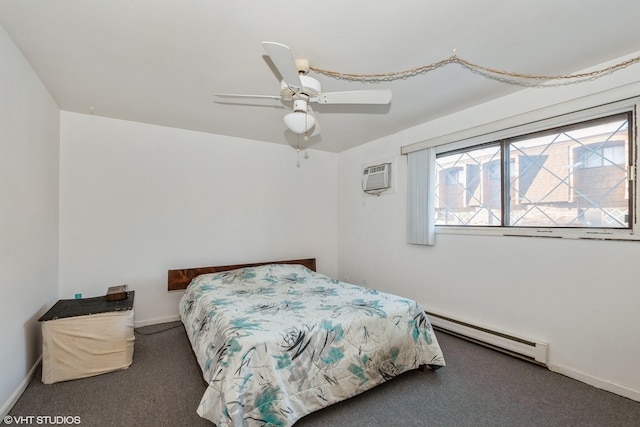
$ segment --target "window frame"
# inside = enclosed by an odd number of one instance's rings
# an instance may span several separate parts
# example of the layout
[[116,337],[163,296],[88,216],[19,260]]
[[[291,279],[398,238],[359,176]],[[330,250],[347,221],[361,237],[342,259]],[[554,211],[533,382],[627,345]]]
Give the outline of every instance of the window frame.
[[[404,153],[423,147],[435,147],[436,154],[453,152],[519,138],[530,134],[543,132],[622,113],[630,113],[630,128],[628,177],[627,182],[630,188],[629,201],[630,215],[628,228],[608,228],[546,227],[435,225],[436,234],[454,234],[500,236],[512,236],[604,240],[621,240],[640,241],[640,227],[637,220],[638,214],[637,154],[638,148],[637,125],[638,119],[637,114],[640,97],[634,97],[594,107],[580,109],[576,111],[527,122],[521,117],[504,120],[504,128],[497,131],[482,133],[488,126],[480,126],[473,136],[474,130],[470,129],[402,148]],[[509,174],[508,166],[503,165],[503,174]],[[502,214],[506,215],[503,196]],[[514,120],[523,123],[509,126]],[[541,111],[538,111],[530,117],[540,116]]]

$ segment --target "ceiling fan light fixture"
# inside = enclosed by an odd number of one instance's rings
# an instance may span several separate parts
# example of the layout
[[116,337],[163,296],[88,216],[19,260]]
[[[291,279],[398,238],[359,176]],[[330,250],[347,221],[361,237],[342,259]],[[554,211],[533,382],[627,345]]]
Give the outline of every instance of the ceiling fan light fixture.
[[305,112],[296,111],[289,113],[284,116],[284,122],[288,129],[297,134],[303,134],[309,131],[315,124],[315,119],[313,115]]

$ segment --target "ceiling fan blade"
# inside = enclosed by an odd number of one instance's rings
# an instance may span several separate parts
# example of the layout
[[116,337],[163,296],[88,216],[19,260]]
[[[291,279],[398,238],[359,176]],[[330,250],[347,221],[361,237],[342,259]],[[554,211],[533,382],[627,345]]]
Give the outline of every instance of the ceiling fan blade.
[[302,86],[300,79],[298,70],[292,53],[288,46],[278,43],[265,41],[261,43],[268,55],[286,83],[293,91],[297,93],[301,90]]
[[391,100],[392,94],[390,89],[382,89],[378,90],[370,90],[354,91],[334,92],[322,93],[315,97],[310,99],[311,102],[317,102],[323,104],[388,104]]
[[281,96],[277,95],[262,95],[240,94],[234,94],[218,93],[213,94],[218,97],[227,98],[244,98],[263,99],[267,99],[280,100],[284,99]]

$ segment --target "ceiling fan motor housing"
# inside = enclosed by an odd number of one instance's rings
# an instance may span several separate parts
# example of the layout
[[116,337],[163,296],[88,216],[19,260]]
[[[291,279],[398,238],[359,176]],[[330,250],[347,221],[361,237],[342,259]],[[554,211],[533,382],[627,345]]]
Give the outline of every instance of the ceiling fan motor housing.
[[314,78],[307,75],[299,75],[302,87],[299,93],[297,93],[283,80],[281,83],[281,88],[280,95],[285,99],[290,99],[296,95],[305,95],[310,98],[318,96],[321,92],[321,85],[319,81]]

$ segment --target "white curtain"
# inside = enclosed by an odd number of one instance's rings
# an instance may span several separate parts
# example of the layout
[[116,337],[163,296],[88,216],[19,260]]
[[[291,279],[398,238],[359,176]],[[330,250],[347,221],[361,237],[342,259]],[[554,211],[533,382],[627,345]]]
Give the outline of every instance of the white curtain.
[[435,244],[435,210],[434,206],[435,188],[435,147],[408,153],[407,228],[407,243],[431,246]]

